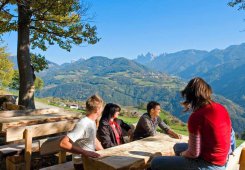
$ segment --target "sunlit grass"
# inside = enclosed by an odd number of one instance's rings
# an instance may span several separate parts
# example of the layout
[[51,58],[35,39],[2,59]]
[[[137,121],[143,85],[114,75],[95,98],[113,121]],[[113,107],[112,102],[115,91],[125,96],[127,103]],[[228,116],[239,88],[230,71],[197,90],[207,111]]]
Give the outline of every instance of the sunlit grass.
[[[173,124],[168,126],[172,127],[170,128],[173,130],[177,133],[183,135],[188,136],[188,132],[187,125],[183,124]],[[140,118],[133,118],[121,116],[118,117],[126,122],[126,123],[131,124],[137,124],[137,123],[139,119]],[[244,142],[245,142],[244,140],[238,139],[236,141],[236,147],[238,147]],[[169,116],[163,115],[160,117],[165,118]],[[159,127],[158,130],[159,131],[161,131]]]
[[172,130],[173,129],[176,133],[183,135],[188,136],[188,132],[187,127],[186,125],[172,125],[170,126]]
[[123,116],[119,116],[118,118],[123,120],[125,123],[130,124],[134,124],[138,122],[139,118],[132,118]]
[[245,142],[244,140],[238,139],[236,141],[236,147],[240,146],[243,142]]

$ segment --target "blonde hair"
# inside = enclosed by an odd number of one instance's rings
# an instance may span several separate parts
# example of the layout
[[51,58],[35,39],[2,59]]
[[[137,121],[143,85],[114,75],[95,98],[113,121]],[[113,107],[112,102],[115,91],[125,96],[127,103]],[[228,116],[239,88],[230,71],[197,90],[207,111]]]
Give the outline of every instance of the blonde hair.
[[95,112],[103,106],[104,102],[102,98],[98,95],[93,95],[87,99],[86,104],[86,111],[89,113]]

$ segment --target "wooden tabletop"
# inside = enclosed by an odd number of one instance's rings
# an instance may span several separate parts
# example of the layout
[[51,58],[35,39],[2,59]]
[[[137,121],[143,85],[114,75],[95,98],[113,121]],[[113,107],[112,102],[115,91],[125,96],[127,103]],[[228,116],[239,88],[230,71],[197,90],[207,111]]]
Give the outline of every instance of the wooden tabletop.
[[122,145],[103,150],[96,152],[102,155],[102,157],[94,159],[92,158],[85,158],[83,159],[85,170],[91,170],[89,169],[98,170],[141,170],[145,168],[150,166],[150,162],[152,157],[160,155],[174,155],[173,147],[175,143],[182,142],[187,142],[187,137],[182,137],[184,138],[180,140],[171,138],[167,135],[163,134],[158,134],[158,135],[129,143]]
[[[52,122],[56,122],[64,120],[69,120],[78,119],[82,117],[82,114],[80,113],[74,113],[61,110],[58,112],[47,112],[47,111],[43,109],[39,109],[31,112],[25,111],[27,112],[20,112],[16,113],[12,111],[4,111],[4,113],[6,113],[4,118],[2,115],[4,115],[0,111],[0,134],[6,132],[7,129],[15,127],[20,127],[34,125],[48,123]],[[41,110],[43,111],[41,112],[37,112]],[[6,115],[10,115],[8,116],[6,116]],[[18,115],[19,113],[19,117]]]

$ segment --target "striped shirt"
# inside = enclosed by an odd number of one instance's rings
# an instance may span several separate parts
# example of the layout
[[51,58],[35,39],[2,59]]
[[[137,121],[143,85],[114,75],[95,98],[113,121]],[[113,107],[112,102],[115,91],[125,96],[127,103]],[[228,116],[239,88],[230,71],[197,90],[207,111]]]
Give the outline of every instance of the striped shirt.
[[194,158],[195,158],[199,157],[201,149],[201,138],[200,133],[195,134],[197,135],[190,133],[189,135],[188,148],[186,153],[187,155],[187,157]]

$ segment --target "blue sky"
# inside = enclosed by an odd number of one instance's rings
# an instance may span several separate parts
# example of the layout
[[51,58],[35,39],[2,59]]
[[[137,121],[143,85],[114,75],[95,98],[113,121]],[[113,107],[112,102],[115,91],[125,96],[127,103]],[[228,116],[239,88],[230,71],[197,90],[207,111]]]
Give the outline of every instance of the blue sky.
[[[151,52],[157,55],[165,52],[170,53],[182,50],[188,49],[211,50],[216,48],[223,49],[231,45],[245,43],[245,15],[245,11],[238,11],[237,8],[230,8],[227,4],[230,0],[153,0],[86,0],[91,6],[90,13],[95,15],[92,24],[96,24],[98,31],[98,36],[102,39],[95,45],[88,45],[74,46],[70,53],[56,46],[52,46],[45,52],[34,50],[34,52],[39,52],[44,55],[49,60],[60,64],[81,58],[88,58],[94,56],[105,56],[110,58],[123,57],[131,59],[135,58],[140,54],[144,54]],[[8,47],[8,51],[13,55],[16,55],[16,33],[4,34],[5,41]]]

